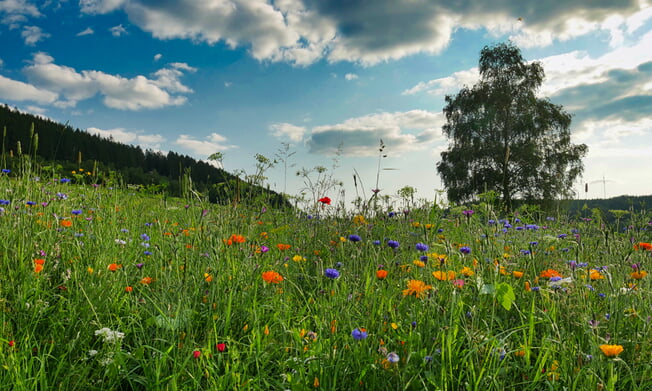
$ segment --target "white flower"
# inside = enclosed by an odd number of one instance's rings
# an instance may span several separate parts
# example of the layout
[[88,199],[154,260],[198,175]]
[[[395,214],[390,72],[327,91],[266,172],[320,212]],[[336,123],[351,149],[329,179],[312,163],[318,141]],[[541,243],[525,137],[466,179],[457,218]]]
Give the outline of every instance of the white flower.
[[88,356],[91,357],[92,357],[98,354],[98,351],[96,350],[89,350],[88,352]]
[[124,338],[125,334],[121,332],[117,331],[112,331],[111,329],[107,328],[103,328],[99,330],[94,331],[96,336],[101,336],[104,338],[104,342],[110,343],[114,343]]

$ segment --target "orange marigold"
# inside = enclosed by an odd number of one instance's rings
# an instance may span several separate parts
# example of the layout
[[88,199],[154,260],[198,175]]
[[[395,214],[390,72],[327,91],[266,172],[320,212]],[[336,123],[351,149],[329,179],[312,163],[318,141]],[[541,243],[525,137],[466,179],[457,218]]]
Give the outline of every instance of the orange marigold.
[[229,238],[225,240],[225,243],[230,246],[231,245],[235,243],[244,243],[246,240],[244,236],[236,234],[232,234]]
[[386,278],[388,274],[388,271],[383,269],[381,269],[376,271],[376,277],[381,280]]
[[595,269],[591,269],[589,273],[589,276],[591,280],[605,279],[603,278],[605,278],[603,274],[599,271]]
[[266,271],[262,273],[262,277],[264,281],[271,284],[271,283],[278,284],[283,281],[283,277],[278,273],[274,271]]
[[418,298],[425,294],[428,290],[432,289],[432,285],[426,285],[423,281],[417,280],[410,280],[407,284],[408,288],[402,291],[404,296],[414,295]]
[[291,248],[291,245],[287,244],[284,244],[280,243],[276,245],[279,250],[283,251],[287,250]]
[[523,277],[524,273],[521,271],[513,271],[512,273],[513,277],[518,278],[519,278]]
[[623,346],[619,345],[610,345],[604,344],[599,346],[600,350],[603,352],[606,357],[614,357],[618,355],[624,351],[624,350]]
[[63,227],[71,227],[72,225],[72,221],[70,220],[61,220],[60,222],[60,226]]
[[463,275],[467,277],[470,277],[474,275],[475,273],[471,268],[464,266],[460,272]]
[[652,250],[652,243],[640,242],[639,243],[634,245],[634,249],[637,250]]
[[640,270],[639,272],[638,270],[631,273],[630,272],[630,276],[634,279],[641,279],[645,277],[648,273],[645,271]]
[[140,281],[140,283],[146,285],[150,284],[153,280],[151,277],[143,277]]
[[557,271],[553,269],[548,269],[546,270],[545,270],[540,273],[540,277],[543,278],[562,277],[562,275]]
[[112,271],[116,271],[122,267],[122,265],[120,264],[112,263],[107,266],[108,270]]
[[442,281],[446,281],[455,279],[456,275],[457,274],[453,271],[451,270],[446,272],[442,271],[434,271],[432,274],[436,279]]

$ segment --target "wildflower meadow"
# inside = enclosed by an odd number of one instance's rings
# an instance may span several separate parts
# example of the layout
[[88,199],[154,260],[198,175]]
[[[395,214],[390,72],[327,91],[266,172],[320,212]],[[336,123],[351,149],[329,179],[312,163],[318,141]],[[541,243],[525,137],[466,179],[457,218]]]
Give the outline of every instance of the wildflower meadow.
[[7,171],[0,174],[0,310],[0,389],[20,390],[456,390],[652,390],[652,301],[649,271],[652,258],[652,215],[644,210],[627,210],[613,223],[600,211],[584,210],[580,215],[548,214],[526,206],[506,215],[489,203],[444,208],[428,203],[406,209],[337,212],[326,194],[311,210],[275,209],[267,205],[214,205],[196,197],[177,199],[148,195],[122,188],[82,183],[60,176],[23,176]]

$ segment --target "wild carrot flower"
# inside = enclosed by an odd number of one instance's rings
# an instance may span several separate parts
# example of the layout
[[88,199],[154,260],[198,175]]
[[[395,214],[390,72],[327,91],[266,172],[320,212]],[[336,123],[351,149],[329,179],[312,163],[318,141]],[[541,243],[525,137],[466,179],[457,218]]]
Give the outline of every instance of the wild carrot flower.
[[274,271],[266,271],[262,273],[262,277],[265,282],[269,283],[278,284],[283,281],[283,277],[278,273]]
[[410,280],[407,284],[408,288],[402,291],[404,296],[408,296],[413,295],[419,298],[423,295],[429,290],[432,289],[432,285],[426,285],[423,281],[417,280]]
[[614,357],[618,355],[624,351],[624,350],[623,346],[619,345],[612,345],[604,344],[599,346],[600,349],[606,357]]

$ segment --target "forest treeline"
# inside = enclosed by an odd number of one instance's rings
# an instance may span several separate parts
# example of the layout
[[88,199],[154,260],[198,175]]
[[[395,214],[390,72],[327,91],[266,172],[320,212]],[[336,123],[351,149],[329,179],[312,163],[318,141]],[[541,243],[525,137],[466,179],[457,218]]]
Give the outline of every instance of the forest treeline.
[[80,180],[93,180],[99,183],[118,182],[135,186],[152,193],[161,193],[173,196],[184,196],[190,181],[193,190],[207,197],[210,202],[221,203],[244,201],[263,197],[271,205],[289,205],[283,196],[271,190],[245,182],[238,177],[224,170],[202,161],[171,151],[166,154],[161,152],[121,143],[42,117],[22,112],[5,104],[0,106],[0,128],[3,132],[3,168],[12,170],[17,168],[19,154],[33,154],[39,166],[47,166],[63,177],[75,176]]

